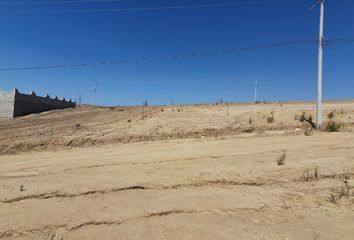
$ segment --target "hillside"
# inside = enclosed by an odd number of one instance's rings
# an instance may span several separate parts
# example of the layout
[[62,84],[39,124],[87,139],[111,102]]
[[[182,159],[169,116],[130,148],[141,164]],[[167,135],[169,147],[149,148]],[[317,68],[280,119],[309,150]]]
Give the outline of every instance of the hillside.
[[[0,154],[12,154],[25,151],[55,150],[96,145],[127,143],[143,141],[162,140],[186,138],[201,138],[208,137],[221,138],[229,136],[279,135],[303,134],[302,130],[307,124],[299,121],[299,117],[305,112],[306,116],[310,115],[315,116],[314,111],[315,107],[313,103],[274,103],[270,104],[249,104],[213,105],[146,107],[143,114],[141,107],[126,107],[100,108],[80,107],[73,109],[57,110],[9,120],[0,120]],[[325,114],[335,110],[335,121],[343,124],[343,131],[352,131],[354,124],[354,102],[331,102],[325,104]],[[267,123],[267,118],[273,114],[274,118],[274,123]]]
[[87,107],[48,112],[11,120],[2,120],[0,124],[0,182],[0,239],[9,240],[36,239],[40,240],[115,239],[239,239],[271,239],[350,240],[354,234],[354,136],[353,132],[354,102],[334,102],[325,104],[325,115],[333,112],[332,121],[342,124],[341,132],[314,131],[305,133],[310,124],[299,121],[302,114],[314,116],[312,103],[262,104],[234,104],[229,106],[223,105],[209,106],[147,107],[142,118],[141,107],[93,108]]

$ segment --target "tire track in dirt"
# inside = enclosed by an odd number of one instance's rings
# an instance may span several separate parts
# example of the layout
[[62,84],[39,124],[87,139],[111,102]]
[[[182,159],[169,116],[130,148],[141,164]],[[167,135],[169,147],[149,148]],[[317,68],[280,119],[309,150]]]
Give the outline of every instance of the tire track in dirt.
[[[222,179],[197,181],[195,182],[178,184],[167,186],[159,185],[161,186],[155,185],[147,186],[141,185],[136,185],[124,187],[111,188],[107,189],[98,189],[77,193],[61,193],[58,191],[47,193],[43,193],[21,196],[9,199],[1,199],[0,203],[9,204],[15,203],[27,200],[40,200],[58,198],[73,198],[90,195],[101,194],[107,194],[125,191],[148,190],[170,190],[190,188],[196,188],[212,186],[214,187],[237,186],[247,186],[254,187],[269,186],[278,184],[282,185],[292,183],[302,183],[307,184],[310,182],[317,182],[323,180],[329,179],[338,180],[342,180],[341,174],[333,176],[332,174],[329,175],[322,175],[315,179],[312,178],[304,181],[301,177],[287,180],[276,180],[268,179],[261,181],[238,181]],[[354,173],[348,173],[349,176],[354,176]]]
[[[255,153],[247,154],[234,154],[213,156],[195,157],[179,159],[172,159],[156,161],[146,162],[128,162],[124,163],[120,162],[121,163],[98,164],[91,165],[85,166],[79,166],[77,167],[64,169],[59,171],[39,173],[40,174],[31,174],[24,176],[25,175],[15,176],[1,176],[0,174],[0,179],[23,178],[29,178],[34,177],[45,176],[62,173],[63,172],[72,172],[78,170],[109,167],[116,166],[124,166],[147,165],[162,164],[169,163],[195,161],[207,160],[214,159],[218,159],[240,157],[247,157],[260,155],[271,154],[281,154],[282,151],[273,150],[271,151],[267,151]],[[35,170],[35,167],[31,167],[29,168],[25,168],[17,169],[16,172],[26,171],[27,170]]]
[[25,235],[41,234],[45,233],[50,236],[54,234],[51,234],[56,231],[60,228],[64,228],[68,226],[66,225],[62,224],[64,225],[48,225],[41,228],[30,229],[26,230],[10,230],[0,233],[0,238],[13,237],[17,237]]
[[[102,168],[116,166],[125,166],[146,165],[163,164],[167,163],[176,162],[199,161],[203,160],[216,159],[230,158],[241,157],[246,157],[263,155],[270,154],[281,154],[284,152],[280,150],[272,150],[270,151],[266,151],[247,154],[233,154],[212,156],[196,157],[187,158],[179,159],[172,159],[156,161],[146,162],[131,162],[121,163],[97,164],[85,166],[81,166],[70,168],[64,169],[59,171],[47,172],[36,174],[31,174],[24,176],[25,175],[15,176],[1,176],[0,174],[0,179],[23,178],[28,178],[58,174],[64,172],[72,172],[78,170],[97,168]],[[305,148],[310,148],[307,152],[304,147],[304,149],[288,151],[287,152],[292,154],[309,152],[310,153],[314,151],[314,147],[318,145],[310,145]],[[26,168],[16,169],[16,172],[31,170],[35,170],[37,167]],[[339,151],[345,149],[353,149],[350,147],[338,147],[332,150]],[[349,160],[354,158],[347,157]],[[7,172],[2,173],[6,174]],[[315,159],[317,158],[312,158]]]
[[51,239],[60,236],[62,240],[64,235],[70,232],[76,231],[82,228],[102,225],[107,226],[113,226],[111,225],[119,226],[123,224],[128,224],[133,221],[153,218],[160,217],[164,217],[172,215],[193,214],[216,214],[220,215],[229,214],[233,214],[243,212],[258,212],[263,210],[265,206],[262,206],[258,208],[246,208],[224,209],[206,209],[202,210],[190,209],[179,209],[162,211],[158,212],[154,212],[143,215],[125,219],[123,220],[92,220],[80,223],[73,226],[69,226],[68,224],[54,225],[49,225],[38,228],[23,230],[10,230],[0,233],[0,238],[28,235],[39,234],[44,234],[48,235]]
[[98,194],[106,194],[120,192],[124,191],[141,190],[159,190],[178,189],[198,187],[213,186],[251,186],[258,187],[264,185],[264,183],[256,182],[252,181],[248,182],[243,182],[221,179],[223,180],[212,180],[200,181],[192,183],[186,184],[179,184],[168,186],[148,186],[136,185],[132,186],[115,188],[105,189],[100,189],[92,190],[84,192],[76,193],[61,193],[58,191],[47,193],[43,193],[21,196],[9,199],[4,199],[0,200],[1,203],[9,204],[23,201],[28,200],[37,200],[59,198],[74,198],[82,196]]

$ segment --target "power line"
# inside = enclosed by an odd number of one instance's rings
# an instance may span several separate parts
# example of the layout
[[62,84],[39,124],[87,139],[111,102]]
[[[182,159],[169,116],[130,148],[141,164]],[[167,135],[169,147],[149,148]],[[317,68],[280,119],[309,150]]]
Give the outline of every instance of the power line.
[[86,67],[90,67],[102,65],[122,64],[139,63],[144,63],[157,62],[167,60],[172,60],[189,58],[207,56],[215,55],[228,54],[246,51],[251,51],[259,49],[263,49],[279,47],[295,45],[305,43],[313,43],[315,40],[299,40],[295,41],[291,41],[278,43],[268,44],[259,45],[250,47],[229,49],[216,51],[203,52],[195,53],[191,53],[180,55],[150,58],[144,58],[125,60],[118,60],[101,62],[91,63],[72,64],[52,65],[40,66],[18,67],[4,68],[0,68],[0,71],[10,71],[31,70],[53,69],[55,68],[65,68]]
[[273,88],[288,89],[311,89],[311,90],[315,88],[316,87],[312,87],[298,86],[293,86],[277,85],[262,85],[264,84],[260,85],[263,88]]
[[33,5],[50,4],[67,4],[86,3],[99,3],[116,2],[120,2],[124,0],[69,0],[67,1],[41,1],[23,2],[0,2],[0,5]]
[[334,38],[329,40],[331,43],[331,41],[338,42],[345,42],[354,43],[354,39],[350,39],[338,38]]
[[54,10],[32,11],[4,11],[0,12],[0,14],[4,15],[11,14],[35,14],[58,13],[79,13],[102,12],[118,12],[137,11],[160,10],[184,9],[200,8],[223,7],[239,6],[252,5],[266,4],[281,3],[287,3],[297,1],[295,0],[267,0],[265,1],[249,1],[245,2],[223,3],[210,4],[190,5],[183,5],[167,6],[145,7],[118,8],[102,9],[87,9],[65,10]]

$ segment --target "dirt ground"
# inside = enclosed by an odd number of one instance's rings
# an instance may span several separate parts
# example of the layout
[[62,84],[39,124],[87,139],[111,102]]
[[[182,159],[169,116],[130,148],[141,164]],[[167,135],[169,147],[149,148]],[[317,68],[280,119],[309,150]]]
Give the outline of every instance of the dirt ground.
[[[314,103],[304,103],[280,103],[258,104],[202,105],[180,106],[146,107],[142,111],[141,107],[125,107],[101,108],[79,107],[75,109],[58,110],[9,120],[0,120],[0,154],[16,154],[20,152],[58,150],[80,147],[87,147],[101,145],[176,139],[189,138],[198,139],[208,137],[221,138],[225,136],[253,135],[298,134],[297,128],[303,129],[306,125],[298,120],[304,112],[308,118],[311,114],[314,120],[315,115],[314,111],[315,107]],[[335,110],[335,121],[341,123],[345,132],[354,131],[354,101],[343,101],[339,102],[329,102],[324,105],[324,116]],[[267,123],[267,117],[274,115],[274,123]]]
[[[229,105],[229,116],[225,111],[225,106],[197,106],[181,107],[150,108],[143,120],[138,116],[132,117],[132,111],[138,115],[139,109],[134,108],[116,109],[74,109],[34,115],[0,123],[3,150],[0,156],[0,239],[51,239],[55,240],[90,239],[275,239],[283,240],[289,239],[354,239],[354,136],[352,130],[354,115],[354,104],[349,102],[326,104],[326,112],[336,109],[335,120],[344,124],[341,132],[335,134],[316,130],[312,136],[305,136],[302,123],[295,121],[295,115],[306,111],[311,115],[313,106],[307,103],[252,105]],[[95,142],[82,148],[72,145],[53,145],[70,141],[75,138],[89,138]],[[120,136],[137,136],[136,142],[112,141]],[[54,136],[43,135],[54,121]],[[267,123],[266,119],[273,109],[275,118],[275,123]],[[28,145],[32,142],[44,142],[47,146]],[[172,131],[180,133],[163,138],[164,134]],[[80,124],[80,130],[73,132],[74,124]]]

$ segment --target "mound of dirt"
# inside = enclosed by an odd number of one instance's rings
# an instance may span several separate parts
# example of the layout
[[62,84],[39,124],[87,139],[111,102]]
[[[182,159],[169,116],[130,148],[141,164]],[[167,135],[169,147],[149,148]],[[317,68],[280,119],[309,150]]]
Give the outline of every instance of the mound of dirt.
[[[0,120],[0,154],[14,154],[22,152],[54,150],[110,144],[190,138],[204,138],[209,137],[220,139],[230,136],[256,135],[303,134],[303,129],[308,128],[308,123],[299,121],[303,113],[307,116],[314,116],[314,105],[310,103],[286,103],[274,104],[243,104],[215,105],[145,107],[143,116],[140,107],[123,107],[101,108],[80,107],[73,109],[57,110],[9,120]],[[342,131],[352,131],[354,127],[354,102],[349,102],[325,103],[325,114],[335,111],[335,120],[342,124]],[[267,121],[272,115],[272,122]]]

